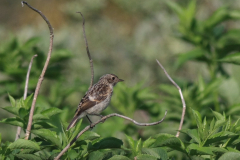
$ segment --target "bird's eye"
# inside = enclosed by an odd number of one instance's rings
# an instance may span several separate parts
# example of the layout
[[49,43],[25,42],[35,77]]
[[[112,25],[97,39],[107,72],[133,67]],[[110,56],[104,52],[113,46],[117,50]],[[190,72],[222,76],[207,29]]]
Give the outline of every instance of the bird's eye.
[[115,80],[115,77],[112,77],[112,80]]

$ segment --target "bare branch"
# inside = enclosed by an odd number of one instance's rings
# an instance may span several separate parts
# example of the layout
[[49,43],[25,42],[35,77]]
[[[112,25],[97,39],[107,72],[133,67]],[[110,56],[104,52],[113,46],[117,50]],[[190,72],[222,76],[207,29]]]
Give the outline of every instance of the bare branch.
[[33,61],[34,58],[38,56],[37,54],[35,55],[31,58],[31,60],[29,64],[28,71],[26,77],[25,87],[24,94],[24,101],[26,99],[27,95],[28,86],[30,73]]
[[[30,64],[29,62],[28,73],[27,71],[25,86],[23,99],[25,100],[27,96],[28,85],[29,81],[29,77],[33,61],[34,58],[37,57],[37,54],[35,55],[31,58]],[[22,128],[18,126],[17,129],[17,131],[15,141],[20,138],[21,129]]]
[[85,20],[83,14],[81,12],[77,12],[75,13],[80,13],[83,19],[83,25],[82,23],[83,27],[83,34],[85,42],[87,54],[90,62],[91,72],[91,82],[89,88],[90,89],[92,87],[94,79],[94,73],[93,64],[93,60],[92,60],[88,45],[88,44],[85,32]]
[[35,90],[34,97],[32,103],[30,112],[29,116],[29,120],[28,125],[26,131],[25,139],[27,139],[29,138],[32,124],[32,120],[34,112],[36,102],[41,85],[44,78],[45,73],[47,69],[51,56],[53,43],[54,34],[53,33],[53,29],[50,23],[46,17],[42,14],[42,12],[34,8],[27,3],[28,2],[22,1],[22,4],[24,4],[28,6],[31,9],[39,14],[44,19],[48,26],[50,33],[50,40],[49,49],[46,61],[43,68],[42,72],[40,76]]
[[156,60],[160,67],[161,67],[168,78],[174,85],[179,91],[179,92],[183,106],[181,119],[178,131],[176,135],[176,137],[179,137],[180,131],[182,128],[183,123],[185,115],[186,108],[186,104],[182,93],[181,89],[172,79],[168,74],[164,67],[162,66],[160,62],[156,59]]
[[82,129],[76,137],[74,137],[74,138],[59,154],[54,160],[56,160],[60,159],[60,158],[70,147],[82,134],[91,128],[95,126],[101,122],[103,122],[107,119],[111,117],[116,116],[130,121],[139,126],[149,126],[156,125],[164,121],[165,118],[167,113],[167,111],[166,109],[164,117],[159,121],[151,123],[140,123],[130,118],[116,113],[110,114],[101,118],[101,119],[95,122],[90,125],[86,126],[83,130]]

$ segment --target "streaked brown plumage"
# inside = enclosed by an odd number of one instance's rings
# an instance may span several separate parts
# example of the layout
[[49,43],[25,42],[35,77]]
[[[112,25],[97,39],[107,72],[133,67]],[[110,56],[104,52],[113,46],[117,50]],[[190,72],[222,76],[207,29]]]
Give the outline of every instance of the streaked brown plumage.
[[123,81],[123,80],[118,78],[116,75],[112,74],[106,74],[101,77],[97,83],[92,86],[81,100],[75,113],[74,117],[69,125],[67,129],[68,130],[74,126],[76,126],[75,125],[79,118],[80,119],[87,115],[99,115],[108,105],[111,99],[111,98],[113,91],[113,87],[119,82]]

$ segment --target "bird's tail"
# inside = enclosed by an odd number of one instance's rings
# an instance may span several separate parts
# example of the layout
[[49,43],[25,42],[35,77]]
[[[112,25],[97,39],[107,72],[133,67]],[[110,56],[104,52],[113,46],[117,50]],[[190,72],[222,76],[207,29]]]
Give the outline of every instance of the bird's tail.
[[74,127],[79,118],[78,116],[75,116],[72,120],[67,128],[67,132],[70,128]]

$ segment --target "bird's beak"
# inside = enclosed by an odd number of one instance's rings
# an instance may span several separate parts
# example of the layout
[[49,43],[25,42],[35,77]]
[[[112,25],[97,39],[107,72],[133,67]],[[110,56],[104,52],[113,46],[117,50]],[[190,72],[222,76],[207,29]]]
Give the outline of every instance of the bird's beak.
[[123,79],[120,79],[118,80],[119,82],[124,81]]

